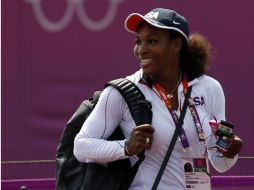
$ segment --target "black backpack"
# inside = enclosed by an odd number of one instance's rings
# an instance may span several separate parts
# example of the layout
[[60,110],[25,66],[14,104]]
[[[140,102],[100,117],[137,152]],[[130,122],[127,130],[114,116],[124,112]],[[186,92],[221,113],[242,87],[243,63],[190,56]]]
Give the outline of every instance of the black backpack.
[[[120,160],[109,163],[106,167],[99,164],[89,163],[82,163],[76,160],[75,156],[73,154],[73,149],[74,139],[76,135],[81,129],[82,125],[96,105],[100,95],[100,90],[94,93],[93,98],[83,101],[77,110],[67,124],[61,136],[56,155],[56,190],[101,190],[99,189],[108,190],[119,190],[128,189],[134,178],[139,166],[144,159],[144,151],[142,154],[138,155],[139,159],[135,165],[131,169],[129,159]],[[127,79],[119,79],[109,82],[104,86],[113,86],[121,93],[129,108],[131,114],[137,126],[143,124],[151,124],[152,116],[151,103],[146,100],[143,94],[137,86]],[[119,140],[124,139],[124,137],[119,126],[117,127],[113,134],[107,140]]]

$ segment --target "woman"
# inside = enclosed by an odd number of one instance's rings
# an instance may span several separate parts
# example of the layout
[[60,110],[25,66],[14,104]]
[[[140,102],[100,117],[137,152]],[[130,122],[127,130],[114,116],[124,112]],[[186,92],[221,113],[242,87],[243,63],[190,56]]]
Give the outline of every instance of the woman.
[[[108,87],[103,91],[95,108],[83,125],[81,130],[75,139],[74,154],[80,162],[91,162],[106,163],[120,159],[129,158],[133,164],[139,159],[135,156],[146,148],[146,157],[141,165],[131,186],[130,190],[151,189],[167,150],[175,129],[175,124],[180,113],[188,86],[192,86],[191,103],[184,119],[182,135],[187,138],[187,144],[183,139],[176,142],[174,149],[159,184],[158,189],[186,189],[184,166],[187,159],[195,167],[196,158],[200,159],[208,158],[215,169],[221,172],[226,171],[234,165],[237,159],[237,155],[241,149],[242,141],[236,135],[229,139],[231,143],[228,151],[212,148],[217,140],[209,125],[209,120],[215,117],[218,121],[225,120],[225,101],[223,91],[219,82],[205,74],[210,60],[210,45],[201,35],[197,34],[189,36],[188,23],[186,19],[173,10],[158,8],[151,11],[144,16],[134,13],[128,16],[125,22],[125,26],[127,30],[136,34],[136,43],[134,49],[134,53],[141,66],[140,70],[127,78],[135,83],[145,95],[146,99],[151,102],[153,114],[152,124],[136,126],[131,116],[127,106],[119,92],[112,87]],[[118,125],[120,125],[126,139],[121,141],[106,141]],[[197,118],[192,117],[194,108]]]

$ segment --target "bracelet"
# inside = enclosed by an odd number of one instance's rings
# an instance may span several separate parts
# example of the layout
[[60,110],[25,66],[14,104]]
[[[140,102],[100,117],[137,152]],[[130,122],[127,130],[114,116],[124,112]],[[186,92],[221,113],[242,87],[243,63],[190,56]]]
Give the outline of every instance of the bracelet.
[[128,152],[127,143],[127,139],[125,142],[125,147],[124,148],[126,152],[128,155],[125,156],[131,155],[130,154],[129,150]]

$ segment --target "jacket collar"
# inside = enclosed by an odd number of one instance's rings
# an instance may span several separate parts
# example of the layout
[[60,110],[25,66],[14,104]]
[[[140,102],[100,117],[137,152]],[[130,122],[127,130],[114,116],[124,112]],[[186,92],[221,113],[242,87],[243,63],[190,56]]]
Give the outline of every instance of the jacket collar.
[[[152,88],[154,82],[151,77],[150,78],[147,74],[146,76],[143,72],[142,77],[139,82],[146,85],[151,88]],[[199,80],[198,78],[189,78],[188,76],[188,86],[192,86],[200,81]],[[178,92],[182,92],[183,91],[183,87],[182,83],[181,83],[178,90],[180,91]]]

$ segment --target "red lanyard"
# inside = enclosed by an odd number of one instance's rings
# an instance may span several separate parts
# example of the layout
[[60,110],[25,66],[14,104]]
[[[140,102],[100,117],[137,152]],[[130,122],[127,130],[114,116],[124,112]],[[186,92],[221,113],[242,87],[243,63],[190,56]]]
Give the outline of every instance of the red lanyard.
[[[160,97],[163,101],[168,109],[172,117],[175,124],[175,126],[178,122],[178,117],[175,110],[172,109],[172,105],[170,101],[170,98],[166,91],[160,84],[156,83],[153,84],[153,85],[158,92],[160,96]],[[196,127],[199,139],[199,141],[204,141],[204,133],[201,124],[199,116],[194,103],[192,100],[192,98],[190,98],[189,101],[189,109],[193,118],[194,123]],[[185,132],[183,128],[182,127],[179,136],[184,149],[186,150],[186,149],[190,148],[190,146]],[[186,95],[188,87],[188,81],[186,77],[183,78],[182,82],[184,95]]]
[[[189,109],[193,118],[194,123],[196,127],[197,132],[199,139],[200,143],[202,141],[205,141],[205,138],[202,126],[202,124],[199,117],[195,104],[191,97],[189,99]],[[186,76],[185,78],[182,82],[183,86],[183,90],[185,96],[186,95],[188,87],[188,80],[186,80]]]
[[[172,109],[172,105],[170,101],[170,98],[165,89],[158,84],[160,83],[155,83],[153,84],[155,88],[158,92],[160,96],[161,99],[163,100],[171,115],[175,124],[176,126],[177,124],[179,119],[177,115],[175,110]],[[190,146],[185,132],[183,128],[182,127],[179,136],[180,139],[184,150],[189,150],[190,148]],[[182,82],[184,85],[184,80]],[[187,84],[188,85],[188,82],[187,80]],[[187,88],[189,87],[187,86]],[[186,90],[187,93],[187,89]]]
[[188,87],[188,80],[186,78],[188,77],[184,77],[184,79],[182,81],[183,89],[184,95],[186,95]]
[[166,107],[172,109],[172,105],[171,104],[170,99],[167,94],[167,93],[163,87],[160,87],[162,86],[158,84],[160,83],[156,83],[154,84],[153,84],[155,88],[158,92],[161,98],[164,102],[166,105]]

